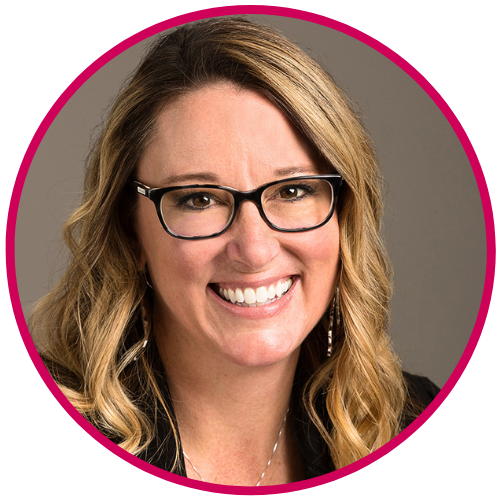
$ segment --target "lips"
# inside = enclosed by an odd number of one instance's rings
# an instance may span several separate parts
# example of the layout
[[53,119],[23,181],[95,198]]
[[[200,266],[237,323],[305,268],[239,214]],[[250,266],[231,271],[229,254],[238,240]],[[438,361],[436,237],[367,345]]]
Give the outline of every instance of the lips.
[[257,307],[269,304],[279,299],[289,291],[293,284],[293,277],[285,279],[281,279],[267,286],[261,286],[256,288],[248,287],[232,287],[220,284],[214,284],[212,287],[219,296],[228,302],[244,307]]

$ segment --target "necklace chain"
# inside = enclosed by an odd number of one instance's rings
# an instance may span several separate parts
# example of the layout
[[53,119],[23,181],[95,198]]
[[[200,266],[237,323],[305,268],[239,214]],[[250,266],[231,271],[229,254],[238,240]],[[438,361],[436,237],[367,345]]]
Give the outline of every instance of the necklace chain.
[[[284,429],[289,410],[288,408],[287,410],[281,426],[269,460],[256,486],[260,486],[261,483],[270,465],[274,455],[277,449],[280,438]],[[199,477],[201,481],[206,482],[206,481],[202,476],[191,460],[183,450],[183,454],[186,459]]]

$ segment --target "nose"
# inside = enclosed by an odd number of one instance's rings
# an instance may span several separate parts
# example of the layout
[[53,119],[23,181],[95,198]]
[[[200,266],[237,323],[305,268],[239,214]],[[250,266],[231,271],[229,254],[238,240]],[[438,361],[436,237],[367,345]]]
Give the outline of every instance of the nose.
[[226,234],[230,237],[227,247],[227,253],[229,258],[240,265],[242,270],[250,272],[264,269],[279,253],[280,249],[280,244],[278,240],[279,233],[268,226],[261,216],[257,207],[253,202],[246,200],[240,206],[236,218],[228,232]]

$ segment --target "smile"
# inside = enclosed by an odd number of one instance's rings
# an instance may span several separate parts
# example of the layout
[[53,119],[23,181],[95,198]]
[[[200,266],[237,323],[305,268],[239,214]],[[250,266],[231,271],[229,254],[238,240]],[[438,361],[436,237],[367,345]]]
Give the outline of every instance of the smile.
[[263,286],[256,288],[256,289],[248,287],[243,289],[239,288],[234,289],[228,288],[223,288],[219,286],[214,287],[220,296],[222,298],[228,302],[244,307],[257,307],[269,304],[279,299],[289,291],[293,283],[293,279],[291,278],[285,280],[281,280],[267,287]]

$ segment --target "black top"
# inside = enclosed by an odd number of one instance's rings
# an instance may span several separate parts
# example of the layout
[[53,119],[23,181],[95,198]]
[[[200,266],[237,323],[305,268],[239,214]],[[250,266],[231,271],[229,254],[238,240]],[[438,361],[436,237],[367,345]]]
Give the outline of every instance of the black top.
[[[327,446],[320,433],[310,419],[305,408],[303,407],[300,396],[301,385],[295,382],[292,397],[292,404],[287,418],[298,448],[304,472],[304,479],[311,479],[325,474],[334,471],[335,467],[331,459]],[[176,454],[176,448],[168,418],[161,410],[156,420],[156,430],[154,439],[143,453],[138,457],[151,464],[179,475],[186,477],[186,472],[184,458],[180,449],[181,455],[176,468],[172,470]],[[423,411],[441,390],[427,378],[403,372],[407,384],[411,399],[419,408],[419,412]],[[165,377],[160,375],[160,382],[170,414],[174,415],[172,403]],[[416,416],[406,413],[402,422],[401,431],[415,420]]]

